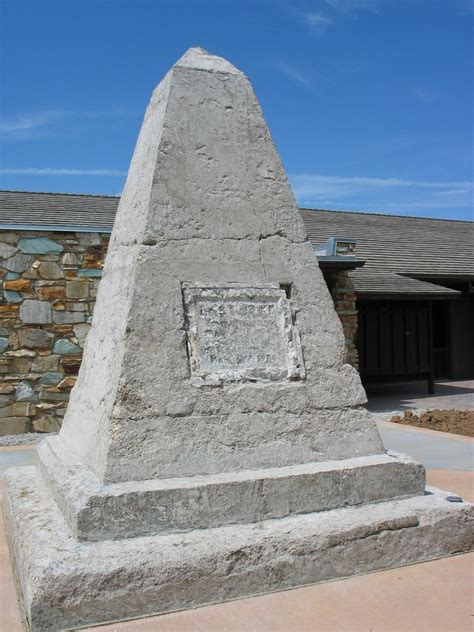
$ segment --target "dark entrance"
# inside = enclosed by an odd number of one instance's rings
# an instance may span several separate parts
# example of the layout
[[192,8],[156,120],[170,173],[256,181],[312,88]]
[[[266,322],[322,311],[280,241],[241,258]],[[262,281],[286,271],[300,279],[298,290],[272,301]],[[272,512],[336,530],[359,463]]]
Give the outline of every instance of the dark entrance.
[[433,365],[431,337],[432,327],[430,301],[395,301],[359,300],[358,305],[358,350],[361,376],[364,382],[415,379],[425,378],[432,382],[433,375],[432,370]]

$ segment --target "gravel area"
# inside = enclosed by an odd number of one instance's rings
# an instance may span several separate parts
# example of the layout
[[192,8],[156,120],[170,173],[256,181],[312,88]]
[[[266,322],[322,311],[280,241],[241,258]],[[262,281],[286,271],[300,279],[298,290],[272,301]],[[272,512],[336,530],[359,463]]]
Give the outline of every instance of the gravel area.
[[44,438],[48,436],[53,436],[58,433],[25,433],[21,434],[9,435],[0,437],[0,447],[5,447],[27,445],[36,444]]

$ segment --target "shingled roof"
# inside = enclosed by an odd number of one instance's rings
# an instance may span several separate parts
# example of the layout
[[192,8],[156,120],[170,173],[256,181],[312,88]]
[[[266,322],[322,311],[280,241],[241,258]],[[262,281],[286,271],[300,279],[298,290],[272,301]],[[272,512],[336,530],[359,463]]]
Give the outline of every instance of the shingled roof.
[[[457,295],[456,291],[422,279],[451,280],[474,280],[474,222],[432,219],[354,212],[300,209],[310,240],[314,244],[322,244],[328,237],[351,238],[357,240],[357,258],[366,261],[365,266],[355,272],[355,284],[358,295],[377,296],[381,295],[417,297],[428,296],[436,297]],[[58,230],[106,232],[111,230],[120,197],[53,193],[40,193],[13,191],[0,191],[0,229]]]
[[[355,283],[358,294],[419,295],[434,295],[455,294],[454,290],[443,287],[442,281],[450,282],[474,280],[474,222],[423,218],[354,212],[300,209],[311,242],[317,244],[324,242],[328,237],[351,238],[357,241],[357,258],[367,261],[364,267],[355,272]],[[422,279],[436,280],[442,284],[428,283]]]

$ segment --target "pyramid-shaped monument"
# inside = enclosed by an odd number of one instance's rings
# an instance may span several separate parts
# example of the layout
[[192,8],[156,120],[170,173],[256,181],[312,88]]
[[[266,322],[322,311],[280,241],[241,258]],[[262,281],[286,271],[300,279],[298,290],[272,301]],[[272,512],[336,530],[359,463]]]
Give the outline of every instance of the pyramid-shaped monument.
[[193,47],[177,62],[154,91],[141,129],[116,218],[83,362],[60,434],[41,443],[38,467],[11,469],[7,476],[6,509],[8,531],[26,615],[32,630],[52,630],[157,613],[433,558],[468,549],[472,544],[472,505],[447,502],[445,493],[433,489],[426,495],[424,468],[409,458],[385,452],[375,424],[364,407],[365,395],[357,372],[345,363],[343,332],[249,79],[227,61]]

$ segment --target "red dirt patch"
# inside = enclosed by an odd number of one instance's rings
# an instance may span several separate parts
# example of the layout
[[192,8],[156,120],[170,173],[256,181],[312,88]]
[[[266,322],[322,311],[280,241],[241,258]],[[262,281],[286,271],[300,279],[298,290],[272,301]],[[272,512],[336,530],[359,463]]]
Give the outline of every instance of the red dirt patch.
[[424,428],[472,437],[474,436],[474,411],[446,410],[437,410],[427,411],[416,416],[411,410],[406,410],[401,418],[399,415],[391,417],[390,421],[396,423]]

